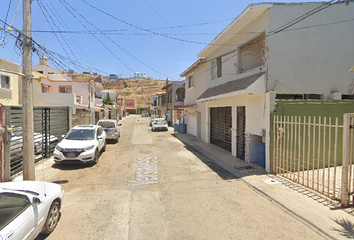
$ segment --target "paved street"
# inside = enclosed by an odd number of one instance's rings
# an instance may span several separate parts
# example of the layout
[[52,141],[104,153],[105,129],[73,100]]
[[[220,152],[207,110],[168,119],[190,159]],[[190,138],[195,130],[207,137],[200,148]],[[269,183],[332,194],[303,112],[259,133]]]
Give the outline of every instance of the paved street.
[[[132,115],[122,121],[120,142],[108,144],[107,149],[101,156],[97,165],[90,167],[75,165],[56,165],[51,159],[37,165],[37,179],[60,183],[65,192],[60,221],[55,231],[45,239],[186,239],[324,239],[322,235],[291,214],[287,212],[242,181],[220,167],[201,154],[194,152],[174,137],[171,129],[167,132],[152,132],[148,126],[149,119]],[[43,235],[36,239],[44,239]]]

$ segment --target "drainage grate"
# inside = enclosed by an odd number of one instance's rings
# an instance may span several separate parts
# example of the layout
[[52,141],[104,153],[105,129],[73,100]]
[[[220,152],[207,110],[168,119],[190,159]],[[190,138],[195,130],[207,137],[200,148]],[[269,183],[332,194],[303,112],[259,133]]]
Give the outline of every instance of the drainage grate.
[[254,167],[250,166],[243,166],[239,167],[235,167],[235,169],[240,170],[251,170],[256,169]]

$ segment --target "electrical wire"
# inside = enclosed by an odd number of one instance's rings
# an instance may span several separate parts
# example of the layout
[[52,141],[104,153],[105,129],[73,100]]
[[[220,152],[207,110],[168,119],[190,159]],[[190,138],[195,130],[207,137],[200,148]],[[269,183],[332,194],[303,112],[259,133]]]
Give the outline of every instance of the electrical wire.
[[[70,36],[69,34],[69,38],[67,41],[71,41],[73,49],[75,49],[79,58],[85,63],[88,68],[93,68],[93,64],[85,52],[75,38]],[[58,23],[59,24],[65,29],[69,29],[67,25],[60,15],[56,10],[56,9],[51,2],[52,1],[44,1],[44,3],[48,3],[51,5],[49,6],[48,4],[48,10],[49,8],[51,12],[54,17]]]
[[[149,5],[149,6],[162,20],[169,28],[171,28],[172,32],[175,33],[174,31],[163,17],[159,14],[147,0],[144,1]],[[192,55],[184,45],[181,41],[180,43],[181,45],[190,56],[193,57]]]
[[[105,37],[118,47],[136,60],[152,70],[166,77],[168,77],[168,76],[164,74],[153,68],[139,59],[135,56],[126,50],[121,46],[114,41],[109,37],[106,35],[102,33]],[[65,0],[58,0],[61,2],[63,1],[72,9],[82,18],[98,31],[100,31],[100,29],[95,26],[89,21],[81,14],[74,8]],[[121,62],[133,72],[134,72],[133,70],[129,68],[126,64],[119,59]],[[107,50],[109,50],[115,57],[115,55],[111,50],[107,48]],[[97,39],[98,39],[94,34],[92,35]],[[74,17],[76,16],[74,15],[73,15]],[[86,28],[85,25],[84,27]],[[103,44],[101,41],[100,42]]]

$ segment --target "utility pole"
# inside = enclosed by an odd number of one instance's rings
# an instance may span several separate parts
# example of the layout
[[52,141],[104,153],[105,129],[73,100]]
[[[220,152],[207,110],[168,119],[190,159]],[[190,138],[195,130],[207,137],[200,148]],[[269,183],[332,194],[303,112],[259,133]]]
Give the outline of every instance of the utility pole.
[[23,0],[23,34],[22,36],[23,54],[22,62],[23,66],[23,72],[24,76],[22,78],[22,104],[23,126],[23,180],[35,180],[34,153],[34,134],[33,111],[33,92],[32,69],[32,50],[31,27],[31,4],[32,0]]
[[169,100],[168,95],[168,78],[166,78],[166,121],[168,125],[168,104]]
[[88,83],[89,87],[88,85],[89,90],[88,99],[89,103],[88,104],[89,118],[89,124],[93,123],[91,121],[91,109],[90,104],[91,106],[90,102],[91,104],[91,81],[90,79]]

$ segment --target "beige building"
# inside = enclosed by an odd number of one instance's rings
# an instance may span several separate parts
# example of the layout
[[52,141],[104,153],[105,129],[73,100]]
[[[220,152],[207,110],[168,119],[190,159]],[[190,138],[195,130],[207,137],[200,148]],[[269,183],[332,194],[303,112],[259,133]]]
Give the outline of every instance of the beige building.
[[21,89],[21,82],[20,77],[15,73],[19,73],[19,64],[14,63],[4,59],[0,58],[0,78],[1,76],[0,85],[0,103],[4,105],[11,105],[16,106],[21,105],[20,93]]

